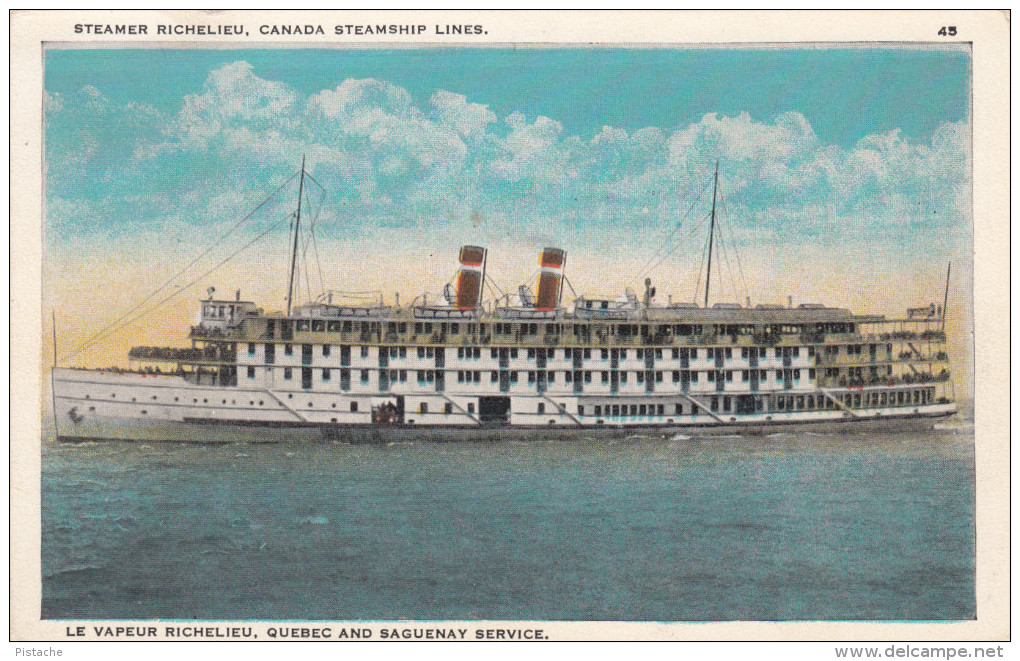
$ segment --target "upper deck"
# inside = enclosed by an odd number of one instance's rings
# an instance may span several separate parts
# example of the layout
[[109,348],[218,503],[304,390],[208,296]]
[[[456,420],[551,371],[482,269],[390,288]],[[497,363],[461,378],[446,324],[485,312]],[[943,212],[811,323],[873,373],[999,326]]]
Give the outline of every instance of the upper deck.
[[229,324],[217,320],[192,327],[191,339],[237,342],[279,341],[318,344],[328,343],[343,344],[429,346],[608,347],[729,345],[733,346],[822,344],[828,342],[860,342],[896,339],[942,339],[936,318],[889,319],[881,315],[856,315],[845,309],[810,306],[791,308],[734,308],[655,307],[641,308],[628,320],[581,318],[568,309],[547,317],[511,318],[496,310],[487,312],[450,310],[451,316],[422,314],[422,308],[389,306],[367,307],[316,305],[298,307],[291,316],[248,311]]

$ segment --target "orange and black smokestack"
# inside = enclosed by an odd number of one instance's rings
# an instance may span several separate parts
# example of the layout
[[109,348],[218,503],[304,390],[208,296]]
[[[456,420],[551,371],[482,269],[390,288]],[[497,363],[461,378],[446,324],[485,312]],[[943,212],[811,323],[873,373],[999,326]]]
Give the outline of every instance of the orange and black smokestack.
[[567,253],[562,249],[548,247],[542,250],[540,261],[540,270],[536,303],[536,310],[553,310],[558,309],[562,290],[563,272]]
[[459,310],[474,310],[480,306],[485,270],[485,264],[487,252],[485,248],[474,246],[463,246],[460,252],[460,267],[457,280],[456,305]]

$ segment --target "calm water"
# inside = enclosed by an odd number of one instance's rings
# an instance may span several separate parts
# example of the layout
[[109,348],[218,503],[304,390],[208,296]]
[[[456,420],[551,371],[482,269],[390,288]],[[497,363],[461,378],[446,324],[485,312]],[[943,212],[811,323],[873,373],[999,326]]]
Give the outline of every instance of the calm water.
[[61,618],[678,620],[969,619],[974,617],[973,435],[969,428],[922,433],[786,434],[752,437],[594,440],[364,446],[336,444],[194,446],[114,443],[44,446],[42,506],[43,618]]

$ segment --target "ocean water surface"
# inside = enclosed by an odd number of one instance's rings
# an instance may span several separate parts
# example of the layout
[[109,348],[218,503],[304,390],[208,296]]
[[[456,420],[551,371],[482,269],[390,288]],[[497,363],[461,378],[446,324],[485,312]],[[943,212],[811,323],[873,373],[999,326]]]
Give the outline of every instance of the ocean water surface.
[[353,445],[336,443],[202,445],[44,442],[42,485],[42,616],[47,619],[493,619],[702,621],[735,620],[962,620],[975,618],[973,431],[967,426],[922,432],[804,433],[717,437],[655,435],[596,440]]

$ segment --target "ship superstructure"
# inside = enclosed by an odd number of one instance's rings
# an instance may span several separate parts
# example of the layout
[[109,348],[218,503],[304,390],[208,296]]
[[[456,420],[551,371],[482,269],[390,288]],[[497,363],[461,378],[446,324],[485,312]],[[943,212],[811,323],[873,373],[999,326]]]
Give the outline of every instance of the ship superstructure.
[[924,420],[954,414],[956,407],[946,348],[944,303],[912,309],[897,319],[811,304],[763,305],[714,304],[703,306],[692,303],[656,305],[649,280],[642,298],[630,291],[618,298],[577,297],[563,304],[567,251],[549,246],[540,252],[536,292],[524,285],[484,306],[487,249],[464,245],[454,281],[435,299],[419,298],[405,306],[334,301],[331,295],[291,307],[292,283],[286,312],[268,313],[249,300],[216,298],[213,291],[201,303],[188,348],[135,347],[129,356],[140,369],[127,371],[54,368],[53,383],[58,436],[70,439],[101,438],[215,441],[334,437],[356,439],[401,434],[472,438],[497,430],[584,430],[713,428]]

